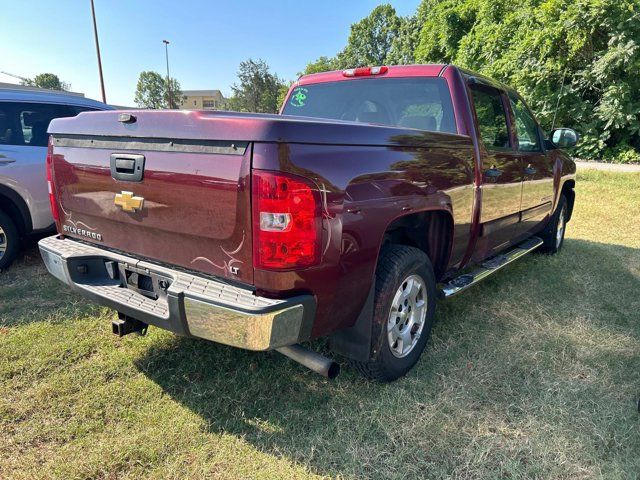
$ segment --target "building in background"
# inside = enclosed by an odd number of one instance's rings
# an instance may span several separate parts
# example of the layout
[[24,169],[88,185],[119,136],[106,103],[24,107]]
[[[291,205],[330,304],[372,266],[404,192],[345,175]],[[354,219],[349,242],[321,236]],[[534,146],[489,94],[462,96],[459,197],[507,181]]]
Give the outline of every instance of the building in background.
[[180,109],[206,109],[217,109],[218,110],[225,109],[227,104],[227,99],[222,94],[220,90],[183,90],[181,99],[180,100]]

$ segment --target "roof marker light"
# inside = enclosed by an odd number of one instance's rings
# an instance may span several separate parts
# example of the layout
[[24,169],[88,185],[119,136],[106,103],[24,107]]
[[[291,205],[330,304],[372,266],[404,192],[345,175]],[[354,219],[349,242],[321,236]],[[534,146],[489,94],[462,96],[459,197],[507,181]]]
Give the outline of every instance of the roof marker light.
[[389,67],[385,66],[376,66],[374,67],[362,67],[350,69],[343,70],[343,76],[348,77],[370,76],[382,74],[387,73]]

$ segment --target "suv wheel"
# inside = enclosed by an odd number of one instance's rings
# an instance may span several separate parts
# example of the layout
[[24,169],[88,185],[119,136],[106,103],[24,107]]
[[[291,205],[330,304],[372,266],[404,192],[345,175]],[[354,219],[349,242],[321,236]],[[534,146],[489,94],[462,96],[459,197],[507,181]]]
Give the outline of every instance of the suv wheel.
[[376,271],[376,279],[371,354],[370,359],[366,362],[354,362],[354,365],[365,377],[382,382],[390,382],[406,374],[417,362],[430,336],[435,314],[436,290],[435,278],[431,264],[426,254],[417,248],[399,245],[391,245],[383,249]]
[[18,231],[12,219],[7,214],[0,210],[0,270],[7,268],[13,261],[17,255],[19,248],[19,236]]
[[556,211],[550,220],[547,226],[540,235],[540,237],[544,242],[540,248],[539,251],[550,255],[558,253],[562,247],[564,242],[568,212],[568,203],[565,196],[561,195]]

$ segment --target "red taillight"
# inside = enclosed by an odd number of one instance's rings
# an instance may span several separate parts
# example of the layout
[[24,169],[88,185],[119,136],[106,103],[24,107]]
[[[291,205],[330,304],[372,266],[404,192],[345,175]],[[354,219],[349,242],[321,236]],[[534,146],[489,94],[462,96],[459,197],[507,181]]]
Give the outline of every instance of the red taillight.
[[343,71],[343,76],[347,77],[370,76],[382,74],[387,73],[389,67],[385,66],[378,66],[374,67],[361,67],[352,69],[348,69]]
[[294,175],[253,170],[252,182],[254,267],[261,269],[284,270],[315,265],[320,261],[321,225],[320,197],[318,189],[306,179]]
[[53,167],[53,147],[51,137],[49,139],[46,160],[46,175],[48,190],[50,205],[52,214],[55,222],[59,222],[59,214],[56,201],[55,194],[55,190],[53,182],[52,165]]

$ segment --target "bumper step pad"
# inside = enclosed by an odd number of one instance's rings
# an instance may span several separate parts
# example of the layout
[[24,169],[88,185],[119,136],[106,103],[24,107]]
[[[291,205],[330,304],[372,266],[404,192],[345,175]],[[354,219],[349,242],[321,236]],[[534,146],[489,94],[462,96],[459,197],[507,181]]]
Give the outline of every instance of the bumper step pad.
[[[267,350],[294,344],[309,339],[315,313],[315,300],[310,294],[284,299],[273,299],[259,296],[251,289],[229,284],[224,281],[197,275],[144,261],[69,238],[54,236],[40,240],[39,246],[45,264],[50,273],[82,294],[97,302],[145,323],[167,329],[179,334],[188,335],[251,350]],[[119,278],[114,278],[113,271],[118,268],[113,265],[120,265],[120,269],[133,270],[142,274],[167,279],[169,284],[164,293],[156,298],[150,298],[129,287]]]

